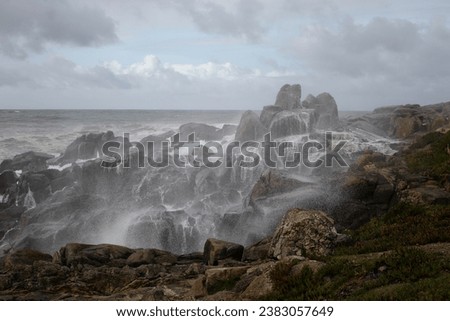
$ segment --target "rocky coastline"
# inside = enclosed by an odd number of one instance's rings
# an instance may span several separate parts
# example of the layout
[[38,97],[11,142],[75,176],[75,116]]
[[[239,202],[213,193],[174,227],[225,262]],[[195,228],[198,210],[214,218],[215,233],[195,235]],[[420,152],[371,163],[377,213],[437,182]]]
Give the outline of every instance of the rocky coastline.
[[[194,131],[199,139],[219,141],[233,134],[236,141],[261,140],[266,133],[279,140],[303,136],[321,141],[320,133],[328,129],[338,136],[357,140],[357,149],[344,151],[349,168],[318,167],[298,175],[287,169],[258,167],[250,171],[237,167],[220,170],[203,168],[193,171],[175,168],[153,169],[100,168],[99,151],[105,142],[123,139],[110,131],[83,135],[70,144],[59,157],[31,151],[0,162],[0,173],[0,300],[209,300],[312,299],[316,300],[373,299],[450,299],[449,290],[436,285],[450,281],[450,102],[424,106],[410,105],[383,107],[361,116],[339,118],[337,103],[330,94],[308,95],[303,102],[301,85],[285,85],[280,90],[273,105],[265,106],[259,115],[253,111],[244,112],[238,126],[228,125],[218,128],[205,124],[189,123],[179,128],[182,137]],[[90,243],[106,224],[124,226],[124,217],[117,213],[133,213],[127,224],[126,246]],[[173,135],[172,131],[142,139],[159,143]],[[366,143],[385,145],[389,152],[375,148],[365,148]],[[404,294],[421,290],[415,297]],[[158,244],[157,248],[149,248],[146,244]],[[129,160],[132,164],[137,161],[132,155]],[[240,162],[239,155],[232,162]]]

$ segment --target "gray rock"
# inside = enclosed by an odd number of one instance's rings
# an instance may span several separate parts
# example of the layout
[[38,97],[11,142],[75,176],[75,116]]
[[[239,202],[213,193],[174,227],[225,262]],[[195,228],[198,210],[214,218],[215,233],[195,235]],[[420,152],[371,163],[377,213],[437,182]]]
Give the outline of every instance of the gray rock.
[[242,142],[247,141],[257,141],[261,140],[264,135],[268,132],[267,128],[262,124],[258,116],[255,112],[251,111],[246,111],[242,116],[240,122],[236,131],[235,139]]
[[260,115],[260,119],[262,124],[266,127],[269,128],[272,121],[275,115],[284,110],[283,108],[279,106],[270,105],[268,106],[264,106],[262,111]]
[[282,107],[284,109],[291,110],[301,108],[301,85],[297,84],[292,85],[286,84],[282,86],[277,95],[276,100],[274,105]]
[[298,113],[289,111],[282,111],[284,112],[277,113],[274,117],[272,121],[270,127],[270,131],[273,139],[289,136],[303,134],[307,132],[307,126]]

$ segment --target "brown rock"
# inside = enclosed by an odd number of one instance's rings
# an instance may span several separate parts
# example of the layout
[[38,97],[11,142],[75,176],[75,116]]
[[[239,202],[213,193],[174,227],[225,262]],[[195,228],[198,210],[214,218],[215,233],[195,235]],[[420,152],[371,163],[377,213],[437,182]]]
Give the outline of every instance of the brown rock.
[[174,264],[177,260],[176,256],[169,252],[155,249],[138,249],[128,257],[126,262],[128,266],[136,267],[141,265],[152,264],[166,264],[170,265]]
[[292,255],[303,256],[321,256],[328,255],[331,251],[338,234],[334,226],[334,221],[324,213],[320,211],[312,210],[293,209],[288,211],[279,225],[273,237],[269,251],[269,256],[279,259]]
[[243,260],[242,259],[244,248],[243,246],[235,243],[214,239],[211,238],[206,241],[204,248],[204,260],[205,264],[210,265],[218,265],[218,261],[230,258],[239,261]]

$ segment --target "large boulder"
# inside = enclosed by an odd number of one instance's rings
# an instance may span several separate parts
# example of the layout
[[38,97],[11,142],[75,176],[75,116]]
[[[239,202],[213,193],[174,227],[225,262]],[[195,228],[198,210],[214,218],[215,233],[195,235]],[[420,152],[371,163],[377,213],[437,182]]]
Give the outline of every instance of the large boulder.
[[219,260],[231,259],[241,261],[243,256],[244,248],[242,245],[230,242],[210,238],[205,242],[204,249],[204,260],[205,264],[210,265],[218,265]]
[[48,154],[37,152],[32,151],[24,153],[14,156],[13,160],[4,160],[0,165],[0,173],[6,170],[14,170],[31,171],[36,172],[44,170],[47,168],[47,160],[54,158],[54,156]]
[[264,135],[268,132],[267,128],[261,123],[260,119],[256,113],[252,111],[246,111],[242,116],[240,122],[236,131],[235,139],[242,142],[247,141],[258,141],[262,139]]
[[302,103],[304,108],[310,109],[314,109],[314,114],[315,128],[324,130],[331,129],[335,127],[339,124],[338,111],[337,105],[334,99],[330,94],[325,92],[320,94],[316,97],[309,95]]
[[286,84],[282,86],[277,95],[275,104],[274,105],[282,107],[284,109],[291,110],[301,108],[301,85],[297,84],[292,85]]
[[274,117],[272,121],[270,127],[270,131],[273,139],[289,136],[303,134],[307,132],[307,126],[298,113],[289,111],[282,111],[284,112],[277,113]]
[[272,240],[268,255],[275,258],[280,259],[290,256],[324,256],[329,254],[333,248],[338,235],[334,226],[334,221],[323,212],[314,210],[293,209],[288,211],[277,228]]
[[129,256],[135,252],[135,251],[126,247],[122,246],[107,244],[94,245],[74,243],[69,243],[53,255],[53,262],[59,264],[69,266],[75,266],[78,264],[86,264],[94,266],[99,266],[111,264],[112,261],[117,260],[126,260]]
[[66,149],[61,157],[57,161],[63,164],[70,163],[79,160],[91,159],[95,158],[101,154],[103,144],[109,141],[117,140],[112,131],[108,131],[105,133],[91,133],[83,135],[74,140]]

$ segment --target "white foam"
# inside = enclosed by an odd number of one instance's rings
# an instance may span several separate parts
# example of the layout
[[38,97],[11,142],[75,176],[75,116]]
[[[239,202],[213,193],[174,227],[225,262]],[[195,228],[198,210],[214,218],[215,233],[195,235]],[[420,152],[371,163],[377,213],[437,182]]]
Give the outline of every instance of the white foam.
[[60,171],[64,171],[63,170],[72,166],[73,165],[69,163],[61,166],[59,165],[51,165],[47,168],[50,169],[55,169]]

